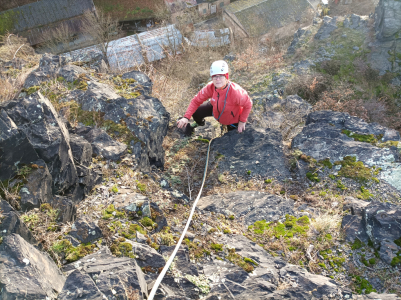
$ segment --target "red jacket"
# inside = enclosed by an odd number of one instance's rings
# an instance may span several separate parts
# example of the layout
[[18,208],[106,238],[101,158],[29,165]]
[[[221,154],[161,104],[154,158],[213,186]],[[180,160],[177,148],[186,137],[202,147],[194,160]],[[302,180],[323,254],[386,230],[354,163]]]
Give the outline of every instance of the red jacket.
[[227,97],[225,108],[223,112],[224,102],[226,97],[228,86],[223,90],[215,88],[214,84],[210,82],[192,99],[188,108],[184,116],[185,118],[189,119],[202,103],[211,98],[210,102],[213,107],[213,114],[216,119],[221,115],[219,122],[224,125],[228,125],[237,123],[240,121],[245,123],[252,108],[252,102],[246,91],[237,84],[230,81],[230,88]]

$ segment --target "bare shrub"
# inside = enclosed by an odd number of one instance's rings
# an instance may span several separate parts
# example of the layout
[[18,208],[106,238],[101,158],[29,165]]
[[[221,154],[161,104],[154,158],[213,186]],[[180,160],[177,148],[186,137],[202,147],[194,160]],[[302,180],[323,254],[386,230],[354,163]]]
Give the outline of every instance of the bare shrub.
[[61,23],[60,25],[54,28],[48,30],[43,33],[43,37],[45,41],[41,48],[45,48],[53,54],[57,54],[72,51],[71,44],[73,41],[75,36],[75,32],[69,27],[67,23]]
[[26,60],[32,57],[35,57],[35,51],[30,45],[26,38],[23,38],[13,34],[7,34],[0,37],[0,59],[8,61],[16,58],[20,58]]
[[323,92],[329,89],[330,84],[329,80],[324,76],[320,74],[309,74],[311,75],[296,76],[287,86],[285,92],[288,95],[296,94],[312,104],[318,102]]
[[109,64],[107,60],[107,52],[109,45],[111,41],[118,38],[121,34],[121,27],[117,18],[112,18],[110,14],[106,14],[103,10],[97,8],[97,13],[95,14],[89,10],[84,13],[84,19],[82,27],[82,31],[84,32],[92,38],[98,48],[102,53],[105,59],[107,64]]

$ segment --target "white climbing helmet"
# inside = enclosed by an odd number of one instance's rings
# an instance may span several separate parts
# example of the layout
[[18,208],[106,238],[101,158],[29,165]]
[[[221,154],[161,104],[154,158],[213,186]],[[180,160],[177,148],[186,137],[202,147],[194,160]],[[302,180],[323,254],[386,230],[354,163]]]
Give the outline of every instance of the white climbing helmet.
[[210,76],[218,75],[227,74],[229,73],[228,66],[226,62],[222,60],[217,61],[213,62],[210,68]]

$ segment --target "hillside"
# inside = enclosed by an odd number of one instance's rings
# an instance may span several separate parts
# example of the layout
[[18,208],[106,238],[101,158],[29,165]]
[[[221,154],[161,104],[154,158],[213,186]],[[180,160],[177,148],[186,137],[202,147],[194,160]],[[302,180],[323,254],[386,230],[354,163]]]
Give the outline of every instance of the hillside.
[[[181,53],[121,74],[109,73],[101,55],[76,59],[49,54],[37,55],[16,36],[6,37],[0,48],[0,183],[0,296],[5,299],[18,299],[23,293],[27,299],[146,299],[158,275],[180,237],[201,184],[209,141],[213,138],[203,193],[183,244],[157,293],[157,299],[251,299],[400,299],[401,235],[401,90],[400,25],[396,17],[401,10],[397,0],[381,0],[376,10],[381,18],[353,15],[315,18],[312,25],[298,30],[289,42],[251,39],[220,48],[199,48],[186,45]],[[246,88],[253,101],[253,108],[244,133],[222,131],[212,117],[189,138],[175,126],[176,120],[184,114],[190,100],[209,80],[210,63],[223,58],[229,63],[231,80]]]

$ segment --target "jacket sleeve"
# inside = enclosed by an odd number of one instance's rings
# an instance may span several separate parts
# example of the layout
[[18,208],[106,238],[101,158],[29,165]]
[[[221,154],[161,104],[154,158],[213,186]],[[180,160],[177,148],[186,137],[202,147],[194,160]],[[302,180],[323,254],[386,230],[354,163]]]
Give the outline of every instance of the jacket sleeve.
[[241,107],[243,108],[242,112],[238,121],[246,123],[253,104],[252,101],[249,96],[245,90],[243,90],[240,96],[239,102]]
[[186,118],[189,120],[191,117],[203,102],[204,102],[213,96],[213,88],[214,86],[212,82],[207,85],[198,92],[198,93],[191,101],[184,116]]

